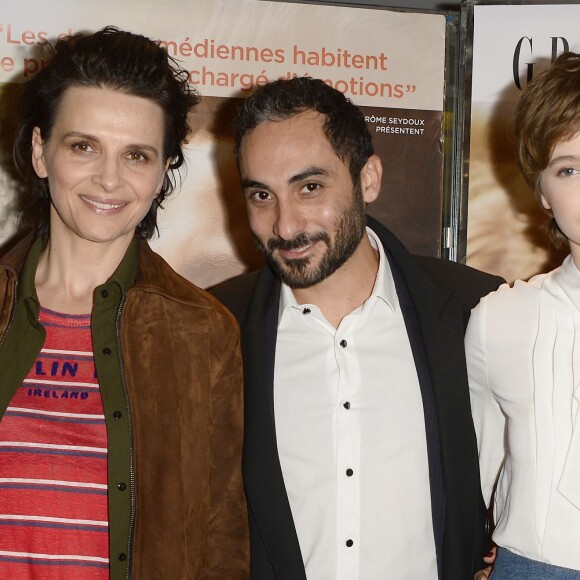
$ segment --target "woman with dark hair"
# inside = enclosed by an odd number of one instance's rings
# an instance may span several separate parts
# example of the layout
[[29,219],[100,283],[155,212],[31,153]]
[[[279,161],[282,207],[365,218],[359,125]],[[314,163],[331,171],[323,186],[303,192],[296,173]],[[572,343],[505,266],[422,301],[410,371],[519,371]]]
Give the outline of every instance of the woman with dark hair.
[[466,336],[466,348],[473,415],[478,441],[483,495],[489,505],[494,490],[494,541],[499,547],[491,579],[495,580],[514,579],[580,579],[580,388],[580,54],[563,53],[549,69],[535,78],[522,94],[516,109],[515,130],[518,159],[523,174],[541,206],[550,217],[549,233],[552,240],[570,249],[570,254],[557,270],[536,276],[527,282],[517,281],[512,288],[506,284],[482,300],[472,313]]
[[24,86],[24,113],[14,148],[17,167],[28,183],[33,199],[22,216],[33,232],[0,259],[0,519],[0,578],[247,579],[246,515],[241,479],[242,385],[238,330],[230,314],[211,297],[181,277],[148,247],[146,240],[155,232],[157,211],[174,186],[173,174],[183,163],[182,147],[189,130],[186,116],[199,99],[187,82],[187,76],[153,40],[109,27],[93,34],[78,34],[56,42],[52,61]]

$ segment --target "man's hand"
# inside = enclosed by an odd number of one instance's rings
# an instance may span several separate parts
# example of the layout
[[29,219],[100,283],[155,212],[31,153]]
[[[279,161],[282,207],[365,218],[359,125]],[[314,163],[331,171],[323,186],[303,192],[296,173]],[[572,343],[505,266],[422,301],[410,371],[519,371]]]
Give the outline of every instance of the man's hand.
[[474,576],[474,580],[484,580],[489,579],[491,575],[493,570],[493,564],[495,561],[497,553],[497,547],[493,547],[483,559],[485,563],[490,565],[486,568],[477,572]]

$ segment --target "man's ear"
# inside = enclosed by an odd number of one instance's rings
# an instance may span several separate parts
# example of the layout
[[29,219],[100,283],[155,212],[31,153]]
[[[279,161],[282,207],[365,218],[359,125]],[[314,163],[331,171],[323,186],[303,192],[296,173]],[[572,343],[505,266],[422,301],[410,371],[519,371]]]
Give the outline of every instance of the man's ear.
[[377,199],[380,191],[382,175],[382,163],[380,157],[374,153],[367,160],[360,173],[360,182],[363,199],[365,203],[369,203]]
[[44,158],[44,144],[39,127],[34,127],[32,135],[32,164],[36,173],[41,179],[47,177],[48,175]]

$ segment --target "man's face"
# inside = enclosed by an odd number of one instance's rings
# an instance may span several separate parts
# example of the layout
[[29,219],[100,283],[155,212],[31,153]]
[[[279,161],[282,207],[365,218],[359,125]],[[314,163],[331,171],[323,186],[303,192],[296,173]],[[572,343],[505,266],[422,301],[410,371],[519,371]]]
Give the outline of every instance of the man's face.
[[259,250],[282,280],[292,288],[306,288],[316,285],[334,274],[352,255],[357,248],[365,232],[365,203],[373,200],[379,192],[359,182],[354,187],[348,167],[334,152],[323,130],[324,116],[313,111],[306,111],[288,119],[260,124],[242,139],[239,156],[239,166],[251,229]]

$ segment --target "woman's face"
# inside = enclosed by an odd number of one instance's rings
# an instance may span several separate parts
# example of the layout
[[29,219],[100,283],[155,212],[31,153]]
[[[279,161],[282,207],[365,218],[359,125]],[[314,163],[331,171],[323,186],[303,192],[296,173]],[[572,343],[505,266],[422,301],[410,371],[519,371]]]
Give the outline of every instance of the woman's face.
[[162,185],[168,162],[163,156],[164,134],[164,118],[162,110],[158,105],[146,99],[106,88],[71,87],[63,95],[49,139],[45,140],[36,127],[33,134],[33,165],[39,177],[48,179],[51,198],[50,228],[51,238],[59,235],[59,240],[82,239],[94,242],[122,242],[128,244],[134,235],[135,229],[148,212]]
[[544,208],[551,211],[559,227],[568,239],[573,259],[577,267],[580,267],[580,133],[576,133],[571,139],[557,143],[553,151],[547,167],[542,172],[540,176],[541,200]]

